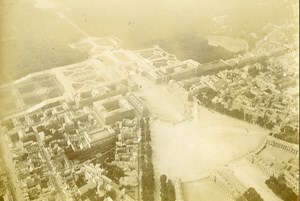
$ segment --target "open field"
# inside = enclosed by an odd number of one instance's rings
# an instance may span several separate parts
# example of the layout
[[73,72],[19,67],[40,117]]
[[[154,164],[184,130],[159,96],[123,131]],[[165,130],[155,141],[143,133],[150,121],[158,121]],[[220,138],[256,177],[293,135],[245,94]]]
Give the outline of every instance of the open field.
[[[190,121],[184,121],[180,123],[174,124],[157,119],[151,122],[153,157],[153,161],[155,172],[157,182],[160,175],[165,174],[171,178],[180,177],[183,182],[194,181],[200,178],[207,176],[211,170],[232,162],[245,156],[246,154],[260,146],[266,136],[268,131],[254,125],[244,122],[216,113],[211,112],[205,108],[199,108],[199,119],[195,119]],[[200,200],[208,200],[209,196],[214,194],[214,200],[224,200],[223,194],[223,190],[215,190],[216,186],[212,188],[208,185],[197,182],[191,182],[184,186],[184,197],[187,201]],[[198,188],[200,184],[204,189]]]
[[208,179],[203,181],[190,183],[183,183],[182,186],[183,194],[185,201],[197,201],[201,200],[206,201],[212,200],[210,201],[233,201],[226,193],[226,192],[214,183]]
[[[214,191],[217,187],[212,183],[208,184],[199,182],[191,182],[208,175],[210,171],[244,157],[245,155],[254,150],[262,144],[269,131],[256,126],[209,110],[200,106],[189,107],[185,101],[181,100],[161,85],[155,85],[148,81],[140,77],[135,77],[141,88],[138,94],[142,96],[151,114],[154,118],[151,122],[153,157],[153,161],[156,178],[156,184],[159,186],[159,176],[165,174],[171,178],[180,177],[183,182],[189,182],[184,185],[184,195],[186,200],[205,200],[213,193],[215,197],[214,200],[224,200],[223,191],[219,189]],[[190,119],[192,113],[194,118]],[[158,186],[156,191],[159,192]]]
[[142,96],[151,113],[155,118],[151,122],[153,159],[157,178],[162,174],[166,174],[170,177],[180,177],[183,182],[197,179],[209,172],[211,170],[235,160],[241,158],[251,151],[255,150],[263,141],[267,135],[268,131],[257,126],[217,113],[211,111],[203,107],[199,106],[194,107],[194,119],[190,121],[190,115],[187,111],[187,103],[180,99],[170,92],[163,85],[156,85],[139,76],[134,76],[141,88],[138,94]]
[[209,45],[215,46],[219,46],[224,48],[229,51],[236,53],[241,51],[245,51],[248,49],[248,45],[247,42],[241,39],[224,36],[208,36],[206,37],[209,43]]
[[134,74],[133,78],[140,86],[141,90],[137,94],[143,99],[145,104],[149,110],[152,117],[161,119],[168,122],[175,123],[182,121],[185,117],[186,109],[185,103],[179,99],[176,95],[171,93],[166,86],[160,85],[156,85],[147,79],[136,74]]
[[187,181],[199,178],[207,172],[218,167],[240,158],[244,156],[251,151],[256,149],[263,141],[267,134],[267,131],[256,126],[212,112],[202,107],[199,112],[200,118],[190,121],[185,121],[175,125],[159,120],[152,121],[151,125],[153,148],[154,152],[153,157],[155,167],[157,175],[166,174],[172,177],[180,177],[183,181]]

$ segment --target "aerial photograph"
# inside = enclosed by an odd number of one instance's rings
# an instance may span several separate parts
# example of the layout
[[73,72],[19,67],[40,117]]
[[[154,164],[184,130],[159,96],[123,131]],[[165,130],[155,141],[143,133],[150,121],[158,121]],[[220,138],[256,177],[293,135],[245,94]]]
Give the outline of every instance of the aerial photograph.
[[88,0],[0,0],[0,201],[298,201],[299,189],[299,0]]

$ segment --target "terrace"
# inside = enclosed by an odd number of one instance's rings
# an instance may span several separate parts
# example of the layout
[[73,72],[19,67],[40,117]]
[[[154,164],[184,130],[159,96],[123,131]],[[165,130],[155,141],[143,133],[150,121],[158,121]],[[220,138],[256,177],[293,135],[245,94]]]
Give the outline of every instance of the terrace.
[[166,52],[157,46],[155,46],[152,48],[143,49],[135,51],[136,54],[143,58],[147,60],[157,69],[158,69],[165,66],[179,62],[175,55],[170,54]]
[[62,97],[64,90],[55,76],[49,73],[38,73],[36,74],[31,74],[18,80],[11,84],[0,89],[1,99],[1,103],[5,105],[5,109],[1,112],[2,116],[6,116],[10,114],[21,112],[33,106],[42,102],[43,101],[55,98]]

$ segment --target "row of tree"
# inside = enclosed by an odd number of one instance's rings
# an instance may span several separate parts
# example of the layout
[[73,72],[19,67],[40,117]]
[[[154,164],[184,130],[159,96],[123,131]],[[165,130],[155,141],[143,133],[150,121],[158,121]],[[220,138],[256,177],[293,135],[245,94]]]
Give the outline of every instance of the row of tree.
[[[200,102],[206,107],[214,110],[220,113],[239,119],[244,120],[251,123],[254,123],[262,127],[264,127],[270,129],[270,130],[274,128],[275,124],[274,122],[270,121],[268,117],[266,115],[263,117],[259,116],[254,122],[253,119],[253,115],[246,113],[245,113],[243,109],[236,109],[230,110],[224,107],[224,105],[218,102],[219,103],[214,103],[211,101],[217,94],[216,92],[211,89],[207,91],[207,92],[199,94],[197,97]],[[233,99],[229,97],[228,97],[228,99]]]
[[[212,99],[217,95],[217,93],[211,89],[207,91],[207,92],[199,94],[197,97],[200,102],[206,107],[210,109],[212,109],[220,113],[242,120],[244,120],[250,123],[254,123],[262,127],[264,127],[270,130],[274,129],[275,123],[275,122],[269,120],[269,119],[265,114],[263,117],[259,116],[254,122],[253,119],[253,115],[246,113],[245,113],[243,109],[236,109],[230,110],[224,107],[224,105],[218,102],[219,103],[212,103]],[[281,128],[281,132],[277,133],[270,133],[270,135],[274,136],[274,137],[291,143],[298,144],[299,144],[299,137],[298,139],[299,131],[296,129],[291,128],[293,127],[288,126],[284,126]],[[231,98],[226,98],[225,96],[225,101],[226,101]],[[278,120],[276,123],[280,123]]]
[[149,126],[149,118],[145,118],[140,120],[141,136],[141,162],[142,160],[141,167],[142,174],[141,179],[141,184],[142,192],[141,190],[142,200],[145,201],[154,201],[154,181],[155,183],[154,177],[154,173],[152,159],[152,155],[151,136],[151,132]]
[[293,129],[293,128],[289,126],[285,126],[281,128],[279,133],[270,133],[270,135],[274,136],[274,137],[291,143],[298,144],[299,144],[299,133],[298,129]]
[[175,189],[173,183],[169,178],[168,180],[166,175],[162,175],[160,177],[160,181],[161,189],[160,191],[161,201],[174,201],[176,200]]
[[279,197],[283,200],[286,201],[293,201],[298,200],[297,197],[296,193],[294,193],[292,189],[286,185],[286,181],[283,175],[276,178],[275,176],[271,176],[270,178],[265,181],[266,185]]

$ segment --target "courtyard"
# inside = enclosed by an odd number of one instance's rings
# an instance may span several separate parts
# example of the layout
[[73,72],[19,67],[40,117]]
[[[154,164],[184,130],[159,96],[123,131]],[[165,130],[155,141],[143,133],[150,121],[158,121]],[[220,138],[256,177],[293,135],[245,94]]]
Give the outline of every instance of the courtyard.
[[[152,140],[153,156],[153,162],[156,180],[156,197],[159,198],[159,179],[160,175],[164,174],[171,178],[180,177],[183,183],[183,190],[184,198],[188,201],[196,200],[192,198],[208,200],[210,194],[199,179],[207,178],[211,171],[225,165],[231,164],[241,159],[250,152],[256,150],[264,141],[269,131],[258,126],[214,112],[192,102],[188,102],[182,99],[170,91],[166,85],[155,85],[143,78],[136,76],[136,80],[140,86],[141,90],[136,94],[143,98],[144,102],[149,110],[152,119],[150,123]],[[222,196],[227,194],[212,182],[208,184],[214,186],[215,192],[216,200],[222,200]],[[196,193],[194,189],[198,189]],[[204,188],[197,188],[200,186]]]

